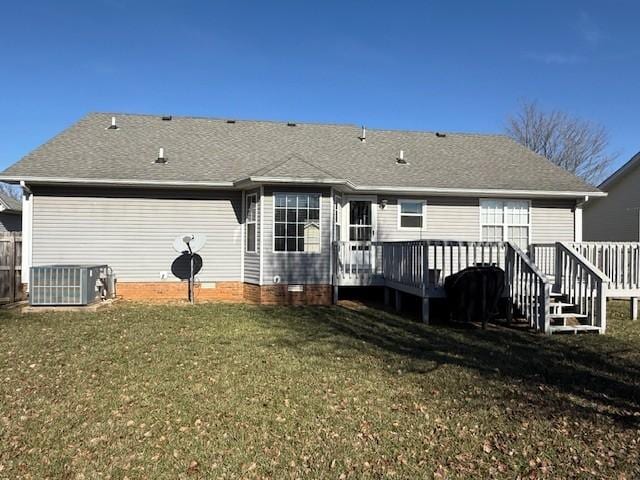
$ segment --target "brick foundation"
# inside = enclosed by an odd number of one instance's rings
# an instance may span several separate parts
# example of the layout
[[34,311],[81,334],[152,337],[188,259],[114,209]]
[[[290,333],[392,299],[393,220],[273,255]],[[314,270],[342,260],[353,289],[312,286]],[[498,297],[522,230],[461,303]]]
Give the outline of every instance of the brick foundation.
[[288,291],[288,285],[284,284],[258,286],[253,284],[245,284],[245,299],[253,303],[257,303],[265,305],[332,305],[332,286],[320,284],[318,285],[303,285],[303,290],[300,292],[294,292]]
[[[330,305],[332,301],[332,285],[304,285],[302,292],[289,292],[287,284],[269,285],[260,286],[253,284],[238,282],[207,282],[196,286],[196,300],[201,301],[247,302],[256,304],[275,305]],[[117,282],[117,296],[126,300],[143,301],[154,301],[161,302],[187,300],[187,285],[183,282]]]
[[[117,282],[117,296],[127,300],[154,301],[162,302],[166,301],[187,300],[187,284],[183,282]],[[203,301],[217,301],[242,302],[244,298],[244,284],[241,282],[213,282],[202,285],[196,285],[196,299]],[[211,287],[215,284],[214,288]]]

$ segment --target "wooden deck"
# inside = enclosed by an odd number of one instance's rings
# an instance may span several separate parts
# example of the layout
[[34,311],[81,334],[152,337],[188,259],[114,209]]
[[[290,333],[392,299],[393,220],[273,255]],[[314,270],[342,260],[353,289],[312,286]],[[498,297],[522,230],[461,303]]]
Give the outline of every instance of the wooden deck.
[[507,294],[530,321],[532,327],[545,331],[545,314],[549,309],[551,285],[543,274],[539,272],[522,251],[509,242],[480,242],[433,240],[421,241],[389,242],[334,242],[334,255],[333,281],[335,290],[343,286],[383,286],[420,297],[422,301],[422,317],[425,322],[429,322],[429,299],[443,297],[445,278],[470,266],[495,265],[506,271]]
[[[422,301],[422,314],[424,322],[429,320],[429,298],[444,297],[444,279],[470,266],[487,265],[499,266],[505,271],[506,295],[510,300],[512,307],[527,319],[531,327],[544,333],[589,331],[606,332],[606,297],[621,296],[633,297],[640,292],[640,244],[627,245],[616,250],[601,244],[563,243],[532,245],[531,258],[511,242],[487,242],[432,240],[399,242],[334,242],[333,282],[335,291],[344,286],[383,286],[420,297]],[[567,324],[568,319],[580,323]],[[608,275],[595,265],[601,265]]]

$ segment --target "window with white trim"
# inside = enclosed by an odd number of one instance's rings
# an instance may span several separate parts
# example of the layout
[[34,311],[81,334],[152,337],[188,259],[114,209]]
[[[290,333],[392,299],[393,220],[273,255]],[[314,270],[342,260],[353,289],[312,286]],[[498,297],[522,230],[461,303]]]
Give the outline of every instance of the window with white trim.
[[320,253],[320,194],[294,193],[275,193],[274,198],[274,252],[297,252]]
[[258,213],[257,211],[258,207],[257,194],[251,194],[246,196],[246,252],[256,252],[257,234],[257,223]]
[[425,221],[425,202],[421,200],[398,200],[398,228],[403,229],[420,229],[424,228]]
[[522,249],[526,251],[528,248],[530,240],[530,202],[525,200],[515,200],[488,199],[480,201],[481,213],[481,219],[482,241],[512,241]]
[[341,229],[342,219],[342,197],[337,194],[334,198],[334,240],[339,241],[341,240],[341,233],[342,227]]

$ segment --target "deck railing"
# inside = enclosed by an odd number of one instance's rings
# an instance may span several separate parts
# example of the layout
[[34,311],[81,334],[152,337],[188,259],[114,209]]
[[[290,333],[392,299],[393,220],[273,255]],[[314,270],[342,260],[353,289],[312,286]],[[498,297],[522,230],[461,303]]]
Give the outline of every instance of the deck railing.
[[[602,273],[608,277],[608,296],[636,297],[640,296],[640,243],[636,242],[567,242],[566,245],[581,255]],[[556,244],[533,244],[530,248],[531,258],[540,269],[548,276],[554,277],[556,270]]]
[[507,244],[505,270],[507,287],[514,306],[526,319],[532,328],[545,333],[550,333],[550,320],[551,282],[548,278],[529,258],[517,245],[510,242]]
[[551,284],[547,278],[516,245],[505,242],[492,242],[423,240],[399,242],[334,242],[334,278],[337,285],[386,285],[424,297],[441,295],[445,278],[470,266],[487,265],[499,266],[505,270],[506,288],[516,307],[534,329],[549,332],[549,308]]
[[555,255],[556,247],[555,243],[541,243],[530,245],[529,250],[530,258],[540,271],[549,277],[553,277],[555,274]]
[[504,269],[506,243],[500,242],[423,240],[417,241],[383,242],[363,242],[341,241],[334,242],[334,274],[336,282],[341,285],[359,285],[393,283],[418,291],[430,291],[442,288],[446,277],[470,266],[483,265],[496,265]]
[[570,244],[558,242],[556,246],[555,257],[555,289],[567,297],[567,302],[576,306],[579,314],[586,315],[586,325],[598,327],[602,334],[606,328],[606,301],[609,278],[587,259],[582,255]]
[[582,242],[578,243],[569,243],[570,246],[608,277],[609,296],[637,296],[640,292],[640,243],[636,242]]

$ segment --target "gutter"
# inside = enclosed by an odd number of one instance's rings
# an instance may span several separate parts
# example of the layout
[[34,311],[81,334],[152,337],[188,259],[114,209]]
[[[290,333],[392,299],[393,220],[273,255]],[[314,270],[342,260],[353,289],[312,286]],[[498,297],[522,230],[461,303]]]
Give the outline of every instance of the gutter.
[[370,193],[394,193],[442,196],[493,197],[562,198],[606,197],[608,193],[600,191],[557,191],[535,190],[485,189],[478,189],[426,187],[378,186],[357,185],[347,180],[332,178],[276,177],[258,176],[248,177],[232,182],[163,181],[153,180],[111,179],[71,178],[59,177],[21,177],[0,175],[0,181],[30,184],[102,186],[175,188],[220,189],[243,189],[268,184],[304,184],[334,186],[345,192]]
[[98,186],[132,186],[171,187],[213,188],[235,188],[234,182],[205,182],[183,181],[134,180],[132,179],[102,179],[80,178],[56,177],[28,177],[22,176],[18,177],[14,176],[0,175],[0,181],[30,184],[33,185],[75,185]]

